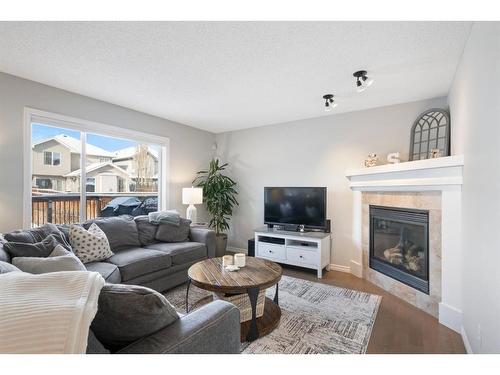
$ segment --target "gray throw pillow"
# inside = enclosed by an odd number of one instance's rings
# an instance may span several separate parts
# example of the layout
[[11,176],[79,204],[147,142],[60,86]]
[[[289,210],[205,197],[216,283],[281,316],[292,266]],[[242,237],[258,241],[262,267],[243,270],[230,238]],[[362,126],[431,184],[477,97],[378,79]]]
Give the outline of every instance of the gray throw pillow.
[[21,271],[20,269],[13,265],[9,263],[2,261],[0,261],[0,274],[3,274],[11,272],[17,272]]
[[61,233],[63,233],[66,240],[69,244],[69,229],[70,225],[68,224],[56,224],[56,226]]
[[42,241],[51,234],[56,234],[60,233],[58,227],[53,224],[49,223],[40,227],[31,229],[21,230],[17,230],[10,233],[4,235],[5,240],[9,242],[30,243],[37,243]]
[[85,271],[86,269],[82,262],[72,253],[64,249],[61,245],[57,245],[49,256],[45,258],[39,257],[17,257],[13,258],[13,264],[22,271],[33,274],[41,274],[53,272],[68,271]]
[[110,350],[115,351],[141,338],[149,335],[169,325],[178,320],[179,316],[174,308],[163,295],[151,289],[140,286],[120,284],[105,284],[99,296],[97,313],[91,325],[92,330],[97,338]]
[[49,256],[56,246],[60,244],[68,251],[72,251],[71,246],[67,242],[64,235],[58,231],[57,233],[49,234],[46,238],[39,242],[35,243],[11,242],[7,242],[3,244],[4,249],[10,254],[12,258],[19,257],[45,257]]
[[189,240],[190,227],[191,221],[183,218],[181,218],[178,226],[170,224],[160,224],[157,231],[155,238],[160,241],[165,242],[184,242]]
[[159,242],[155,238],[158,227],[158,225],[154,224],[149,221],[149,217],[146,215],[142,215],[134,218],[138,229],[139,240],[142,246],[150,245]]
[[121,215],[123,216],[109,217],[103,217],[87,221],[83,223],[83,227],[88,230],[93,222],[105,233],[112,251],[123,249],[129,247],[140,247],[138,229],[133,217],[128,215]]

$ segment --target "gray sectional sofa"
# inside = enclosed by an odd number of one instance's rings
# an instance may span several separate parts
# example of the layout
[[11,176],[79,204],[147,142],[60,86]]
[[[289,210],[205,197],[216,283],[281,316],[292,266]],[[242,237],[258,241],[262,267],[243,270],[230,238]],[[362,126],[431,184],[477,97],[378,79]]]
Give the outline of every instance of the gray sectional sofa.
[[[215,256],[215,234],[212,230],[189,226],[189,222],[183,222],[179,228],[167,228],[170,232],[162,235],[169,239],[184,240],[179,242],[165,242],[158,239],[157,227],[149,223],[146,216],[133,218],[128,216],[101,218],[86,222],[81,225],[88,228],[92,223],[96,223],[106,234],[114,255],[104,261],[84,264],[87,269],[101,274],[108,283],[146,286],[159,292],[163,292],[187,281],[187,270],[193,264],[201,260]],[[120,353],[239,353],[240,349],[239,334],[239,310],[232,304],[221,301],[216,301],[182,317],[174,323],[121,349]],[[29,231],[17,231],[4,235],[5,241],[37,243],[43,236],[57,229],[68,237],[68,226],[49,225]],[[0,242],[0,261],[11,262],[11,257]],[[102,352],[98,344],[89,341],[89,352],[94,353]]]

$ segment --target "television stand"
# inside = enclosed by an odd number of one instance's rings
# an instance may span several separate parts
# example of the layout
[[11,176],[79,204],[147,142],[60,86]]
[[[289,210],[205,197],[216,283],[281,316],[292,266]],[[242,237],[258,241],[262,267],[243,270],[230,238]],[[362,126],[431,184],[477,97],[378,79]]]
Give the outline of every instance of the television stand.
[[318,279],[322,277],[322,270],[330,265],[330,246],[331,234],[320,232],[294,232],[272,229],[265,227],[255,230],[255,256],[283,264],[287,264],[316,270]]

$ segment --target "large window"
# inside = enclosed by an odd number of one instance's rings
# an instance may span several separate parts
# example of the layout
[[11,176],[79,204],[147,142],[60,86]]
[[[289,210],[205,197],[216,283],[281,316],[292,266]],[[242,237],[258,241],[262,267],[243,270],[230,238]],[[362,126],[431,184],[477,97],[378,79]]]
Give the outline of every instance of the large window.
[[35,227],[47,223],[68,224],[103,216],[113,216],[125,214],[136,216],[167,207],[166,165],[167,139],[98,124],[70,121],[61,120],[56,114],[54,119],[48,116],[35,115],[30,116],[29,129],[30,136],[31,188],[29,192],[31,204],[29,217],[30,225]]

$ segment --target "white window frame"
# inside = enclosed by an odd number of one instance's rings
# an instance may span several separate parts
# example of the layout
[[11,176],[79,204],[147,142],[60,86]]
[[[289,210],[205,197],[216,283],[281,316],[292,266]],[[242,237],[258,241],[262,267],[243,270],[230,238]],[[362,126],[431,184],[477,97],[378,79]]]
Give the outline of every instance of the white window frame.
[[[46,165],[52,166],[53,164],[53,156],[52,151],[43,151],[43,165],[48,166]],[[50,163],[47,164],[46,161],[46,157],[49,153],[50,155]]]
[[[86,177],[85,189],[87,190],[87,186],[89,185],[93,185],[94,187],[94,191],[95,193],[96,183],[96,178],[94,177]],[[92,182],[89,182],[89,180],[92,180]]]
[[80,190],[81,194],[80,205],[80,221],[85,221],[86,203],[86,167],[86,154],[85,150],[86,144],[86,138],[88,133],[131,140],[138,142],[151,143],[160,146],[159,164],[158,205],[159,209],[164,210],[170,206],[169,194],[170,190],[169,182],[170,162],[170,139],[166,137],[101,123],[45,111],[25,106],[24,110],[23,163],[24,172],[23,191],[23,228],[30,228],[32,217],[32,145],[31,140],[33,123],[39,123],[64,128],[81,132],[81,139],[82,145],[80,161],[81,176],[80,181]]
[[35,184],[38,188],[37,184],[39,180],[49,180],[51,183],[51,185],[53,185],[52,182],[52,179],[51,178],[43,177],[35,177]]
[[[56,166],[56,164],[54,164],[54,154],[58,154],[59,156],[59,164],[57,164],[57,166],[61,165],[61,154],[60,152],[48,151],[43,151],[43,165],[48,166]],[[50,163],[48,164],[45,163],[45,158],[46,154],[50,154]]]

